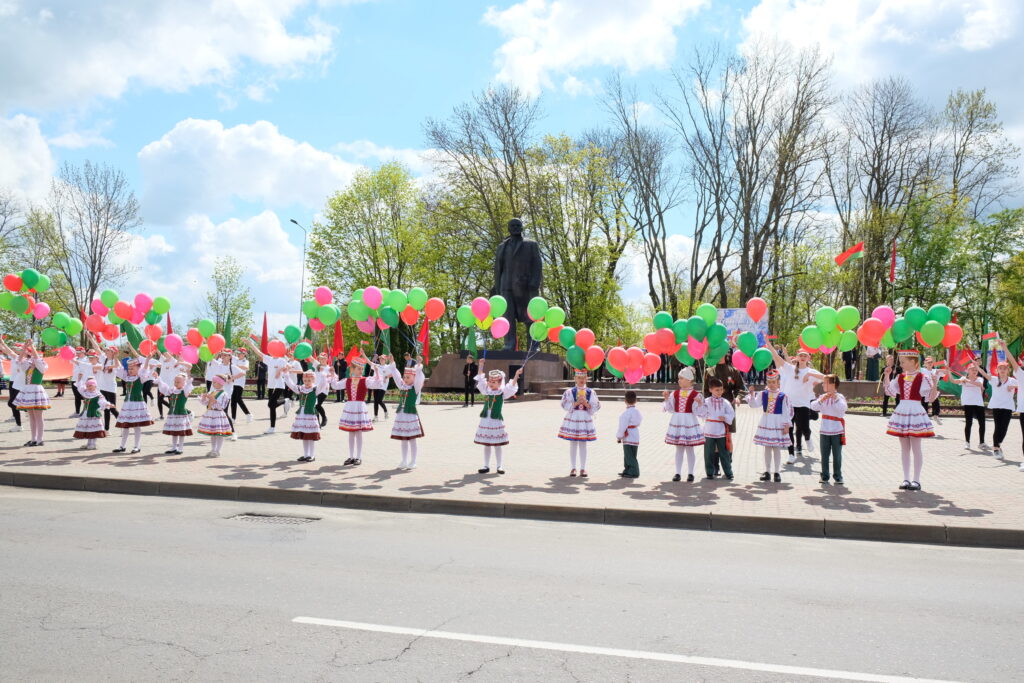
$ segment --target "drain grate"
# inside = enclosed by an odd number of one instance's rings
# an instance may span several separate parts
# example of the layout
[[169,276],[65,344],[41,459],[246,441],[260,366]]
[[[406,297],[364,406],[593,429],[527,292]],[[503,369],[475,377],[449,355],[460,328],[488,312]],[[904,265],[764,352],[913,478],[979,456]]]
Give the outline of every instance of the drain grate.
[[281,515],[268,515],[253,513],[245,513],[232,516],[227,519],[231,520],[262,524],[295,525],[310,523],[318,520],[321,518],[315,517],[289,516]]

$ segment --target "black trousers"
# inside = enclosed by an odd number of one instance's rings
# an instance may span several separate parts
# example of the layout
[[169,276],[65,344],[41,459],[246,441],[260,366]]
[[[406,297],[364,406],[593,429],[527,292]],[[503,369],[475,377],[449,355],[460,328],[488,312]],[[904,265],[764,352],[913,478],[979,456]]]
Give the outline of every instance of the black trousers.
[[283,404],[284,388],[276,388],[274,389],[269,389],[268,402],[268,406],[270,414],[270,425],[272,429],[276,426],[277,412],[277,407]]
[[242,411],[245,415],[249,415],[250,413],[244,401],[243,395],[244,387],[235,385],[232,389],[232,392],[230,404],[230,414],[233,421],[237,416],[237,409],[240,407]]
[[161,420],[164,416],[164,407],[167,407],[169,413],[171,407],[170,403],[167,397],[162,393],[158,392],[157,397],[157,405],[159,413]]
[[999,448],[1008,431],[1009,425],[1012,419],[1012,410],[1008,409],[996,408],[992,410],[995,425],[993,439],[993,447]]
[[964,405],[963,407],[965,414],[965,441],[970,442],[973,421],[977,420],[978,424],[979,442],[983,444],[985,442],[986,420],[985,410],[984,406]]
[[265,379],[257,379],[256,384],[256,400],[262,400],[266,398],[266,391],[267,383]]
[[789,429],[790,443],[788,451],[791,455],[794,451],[794,434],[796,450],[802,451],[802,441],[809,441],[811,437],[810,424],[810,407],[793,407],[794,413],[793,423]]
[[[931,409],[931,416],[936,417],[940,415],[940,402],[937,397],[930,405]],[[921,403],[927,413],[929,410],[929,405],[926,400],[922,399]]]
[[82,407],[82,397],[80,392],[76,384],[72,382],[71,386],[74,398],[75,406],[74,412],[78,415],[81,411]]
[[16,425],[21,426],[21,411],[15,407],[14,402],[20,391],[12,386],[9,390],[8,406],[9,406],[12,412]]
[[465,395],[464,398],[464,405],[475,405],[476,386],[475,382],[467,378],[464,384]]
[[102,395],[112,406],[104,410],[104,429],[109,432],[110,430],[110,417],[112,413],[115,418],[119,416],[119,412],[116,408],[116,392],[108,391],[101,391]]
[[882,415],[883,417],[887,416],[888,405],[890,398],[893,398],[894,402],[894,408],[899,405],[900,400],[899,396],[894,397],[890,397],[887,393],[883,396],[882,409]]
[[378,415],[379,409],[383,409],[386,417],[388,414],[388,410],[384,401],[386,390],[382,389],[375,389],[372,391],[373,409],[375,419]]
[[845,360],[844,363],[845,374],[846,380],[851,381],[854,379],[854,369],[855,365],[854,361],[850,360]]
[[327,392],[322,394],[318,394],[316,408],[320,423],[320,427],[322,428],[326,426],[327,420],[326,414],[323,406],[324,402],[327,397]]
[[148,403],[153,399],[152,391],[154,386],[154,381],[150,380],[143,383],[143,400]]

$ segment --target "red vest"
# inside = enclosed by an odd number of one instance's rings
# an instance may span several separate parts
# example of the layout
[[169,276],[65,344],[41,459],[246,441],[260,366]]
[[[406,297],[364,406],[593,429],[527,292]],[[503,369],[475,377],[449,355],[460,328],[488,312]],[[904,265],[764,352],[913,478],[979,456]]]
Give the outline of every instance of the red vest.
[[898,378],[899,393],[901,400],[911,400],[918,401],[922,400],[921,390],[921,386],[923,379],[923,373],[919,371],[915,375],[913,379],[908,385],[906,381],[906,377],[905,373],[901,373]]
[[689,389],[685,402],[682,399],[682,390],[678,389],[671,393],[672,395],[674,412],[681,413],[692,413],[693,404],[698,393]]
[[[358,378],[349,378],[346,382],[345,391],[346,401],[356,401],[365,402],[367,393],[366,377],[360,377]],[[355,387],[352,386],[355,382]]]

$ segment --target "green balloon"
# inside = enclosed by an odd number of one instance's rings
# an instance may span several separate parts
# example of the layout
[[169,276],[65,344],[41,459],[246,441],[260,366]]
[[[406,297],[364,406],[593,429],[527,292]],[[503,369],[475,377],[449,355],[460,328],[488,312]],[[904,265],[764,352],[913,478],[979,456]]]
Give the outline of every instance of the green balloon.
[[886,331],[881,340],[881,345],[885,347],[890,349],[895,348],[896,344],[895,340],[892,333],[892,329]]
[[495,295],[489,298],[490,307],[491,305],[490,315],[494,318],[502,317],[507,310],[507,301],[502,295]]
[[622,378],[624,374],[610,365],[606,358],[605,365],[605,369],[612,375],[618,378]]
[[429,297],[425,289],[420,287],[415,287],[410,290],[408,294],[408,305],[411,305],[415,310],[422,311]]
[[78,318],[70,318],[63,330],[71,337],[79,335],[83,329],[83,323]]
[[566,349],[575,346],[576,329],[566,326],[560,330],[559,337],[559,342],[562,347]]
[[749,331],[747,331],[740,334],[736,341],[737,346],[742,352],[748,356],[752,356],[758,347],[756,335]]
[[696,310],[696,314],[700,317],[710,326],[716,323],[717,317],[717,310],[715,306],[709,303],[702,303]]
[[671,327],[673,323],[673,319],[670,313],[666,311],[659,311],[654,315],[653,322],[655,329],[658,330]]
[[929,346],[937,346],[942,342],[945,332],[944,327],[940,322],[933,320],[927,320],[922,326],[920,331],[921,337]]
[[472,327],[475,323],[475,317],[469,304],[465,304],[460,306],[456,313],[457,320],[463,327]]
[[815,319],[817,326],[822,333],[825,334],[835,329],[838,323],[837,318],[838,313],[835,309],[829,306],[825,306],[818,309],[815,314]]
[[39,272],[31,268],[27,268],[22,271],[21,276],[22,281],[25,286],[30,289],[35,287],[39,280],[40,275]]
[[840,308],[837,312],[837,324],[845,330],[853,330],[860,323],[860,314],[858,308],[847,305]]
[[721,345],[725,340],[728,334],[728,332],[724,325],[716,323],[707,327],[707,340],[709,344],[709,347],[715,347]]
[[153,299],[151,311],[162,316],[169,312],[172,303],[166,297],[158,296]]
[[585,362],[585,351],[580,347],[574,344],[567,349],[566,357],[570,366],[576,369],[580,369],[584,368]]
[[162,353],[166,353],[167,351],[165,344],[165,340],[166,336],[162,336],[156,342],[158,350]]
[[[709,326],[707,322],[700,316],[694,315],[686,321],[687,334],[699,341],[708,336]],[[721,326],[723,331],[725,330],[724,326]],[[677,340],[678,343],[685,340]],[[724,335],[721,340],[724,340]]]
[[331,325],[335,323],[340,316],[340,310],[338,306],[333,304],[328,304],[320,307],[317,319],[325,325]]
[[678,350],[675,354],[676,359],[686,365],[691,366],[695,365],[695,360],[690,354],[687,349],[685,345]]
[[722,343],[716,346],[711,347],[705,355],[706,362],[710,364],[715,364],[729,352],[729,347],[728,343]]
[[207,338],[216,333],[216,325],[211,319],[202,319],[197,324],[197,328],[202,337]]
[[8,291],[0,292],[0,310],[10,310],[14,295]]
[[370,310],[361,300],[354,299],[349,302],[347,309],[349,316],[352,320],[359,321],[365,321],[369,318]]
[[198,350],[198,354],[199,358],[205,362],[209,362],[214,358],[213,354],[205,343],[200,346]]
[[363,297],[364,289],[357,289],[353,291],[352,300],[363,302]]
[[951,323],[952,317],[952,313],[950,307],[944,304],[935,304],[928,309],[928,318],[939,323],[944,326]]
[[59,329],[64,329],[68,323],[71,319],[69,315],[65,312],[62,311],[57,313],[53,317],[52,322],[53,326]]
[[805,345],[812,349],[817,349],[824,345],[824,339],[821,331],[815,325],[809,325],[802,330],[801,337]]
[[547,309],[544,320],[548,327],[557,327],[561,326],[565,323],[566,315],[565,311],[560,307],[554,306]]
[[894,323],[888,332],[891,332],[892,339],[897,343],[902,342],[909,338],[913,335],[914,331],[907,320],[903,316],[895,319]]
[[108,308],[112,309],[119,300],[118,295],[115,290],[107,288],[100,295],[101,302]]
[[767,348],[759,348],[754,351],[752,358],[754,366],[756,370],[761,371],[765,370],[766,368],[770,366],[773,360],[771,353]]
[[904,314],[905,319],[913,331],[919,331],[928,319],[928,314],[923,308],[915,306],[907,309]]
[[297,360],[303,360],[310,357],[313,352],[312,346],[306,342],[301,342],[294,348],[294,355]]
[[857,333],[851,330],[847,330],[842,333],[838,345],[838,347],[841,352],[845,352],[853,349],[858,343]]
[[399,323],[399,313],[393,308],[389,306],[383,306],[380,310],[380,317],[388,326],[393,327],[397,326]]
[[37,282],[34,288],[35,288],[38,293],[44,293],[49,290],[51,283],[49,277],[44,274],[39,274]]
[[162,315],[151,310],[145,314],[144,318],[147,324],[157,324],[161,321]]
[[120,325],[124,320],[118,316],[112,311],[109,311],[107,316],[110,323],[117,325]]
[[11,301],[10,309],[14,312],[20,314],[24,314],[28,312],[29,306],[29,300],[24,296],[17,296]]
[[301,307],[302,312],[308,319],[312,319],[318,316],[320,305],[313,299],[309,300],[303,301]]
[[532,320],[539,320],[545,317],[548,310],[548,305],[545,299],[539,296],[531,299],[527,306],[527,312]]
[[548,329],[544,322],[540,321],[534,321],[529,328],[529,333],[532,339],[539,342],[544,340],[547,337]]
[[683,343],[686,341],[688,332],[688,321],[685,319],[678,319],[673,323],[672,328],[676,343]]
[[42,331],[41,336],[42,341],[47,345],[53,347],[63,346],[66,342],[66,335],[60,330],[55,327],[48,327]]
[[385,300],[385,304],[396,311],[404,311],[408,303],[408,298],[405,293],[401,289],[390,290],[387,298]]
[[289,344],[294,343],[300,339],[301,335],[301,331],[296,325],[287,325],[284,330],[285,341]]
[[838,346],[842,336],[843,332],[837,328],[835,328],[823,335],[823,346],[833,348]]

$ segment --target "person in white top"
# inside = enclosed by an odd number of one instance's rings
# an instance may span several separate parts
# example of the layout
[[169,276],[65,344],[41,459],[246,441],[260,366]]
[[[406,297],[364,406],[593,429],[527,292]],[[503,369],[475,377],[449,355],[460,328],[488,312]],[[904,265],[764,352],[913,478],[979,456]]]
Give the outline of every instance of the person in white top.
[[496,456],[497,474],[504,474],[502,448],[510,442],[503,416],[504,402],[513,396],[518,392],[518,380],[522,373],[521,367],[507,383],[505,373],[500,370],[493,370],[485,373],[486,359],[480,359],[479,372],[476,376],[477,388],[483,399],[484,404],[474,439],[474,443],[484,446],[484,466],[477,470],[479,474],[489,474],[492,449]]
[[993,450],[996,458],[1003,459],[1003,454],[1001,445],[1008,431],[1009,425],[1012,419],[1012,414],[1016,406],[1016,392],[1018,388],[1017,380],[1010,376],[1010,365],[1005,361],[997,364],[997,372],[994,376],[979,368],[979,372],[990,382],[991,394],[988,407],[992,411],[994,424],[993,443]]
[[[942,371],[935,367],[935,359],[931,356],[926,356],[925,358],[923,371],[929,372],[932,376],[933,382],[937,388],[938,382],[942,375]],[[935,424],[942,424],[940,413],[941,406],[937,391],[935,397],[930,402],[930,407],[932,419]],[[924,405],[926,411],[930,409],[927,401]]]
[[8,405],[11,410],[15,426],[11,427],[9,431],[14,432],[18,432],[22,431],[21,414],[15,403],[18,395],[24,387],[25,381],[24,373],[15,373],[14,368],[21,350],[12,349],[0,340],[0,349],[4,351],[4,356],[8,361],[10,365],[10,376]]
[[[1022,452],[1024,452],[1024,391],[1020,388],[1024,386],[1024,357],[1024,353],[1019,360],[1013,357],[1008,348],[1005,341],[1000,340],[1000,343],[1013,370],[1014,378],[1018,382],[1017,399],[1017,410],[1022,436]],[[1024,471],[1024,460],[1019,465],[1019,470]]]
[[[921,489],[920,476],[923,464],[922,439],[934,437],[933,426],[922,403],[922,399],[931,399],[936,390],[931,373],[921,372],[919,352],[913,350],[901,350],[897,352],[902,372],[890,379],[891,370],[887,367],[883,376],[883,383],[889,396],[899,396],[900,400],[888,422],[886,434],[899,437],[904,478],[899,489],[916,491]],[[911,475],[911,454],[913,454],[913,475]]]
[[[24,445],[32,447],[43,445],[43,433],[44,429],[43,412],[50,408],[49,398],[42,386],[43,374],[47,369],[47,364],[30,340],[22,345],[20,352],[10,363],[10,374],[13,381],[18,376],[22,381],[22,385],[13,404],[18,410],[27,412],[30,422],[31,440]],[[10,356],[14,356],[13,350],[3,344],[2,349]]]
[[710,394],[698,410],[698,414],[705,419],[704,427],[705,447],[704,453],[706,477],[713,480],[716,476],[716,471],[719,467],[728,480],[734,479],[732,467],[732,444],[729,426],[735,418],[735,412],[731,402],[723,398],[724,384],[719,378],[711,377],[705,381]]
[[642,415],[636,407],[637,396],[635,391],[625,391],[625,409],[620,416],[616,436],[617,442],[623,444],[624,468],[620,475],[621,477],[634,478],[640,477],[639,467],[637,455],[640,438],[639,428],[642,421]]
[[966,370],[966,375],[953,380],[953,383],[961,385],[960,402],[965,414],[965,443],[969,450],[973,422],[977,421],[978,425],[979,443],[980,448],[984,449],[988,448],[985,442],[986,416],[983,392],[984,380],[979,375],[977,364],[971,363]]
[[251,423],[253,418],[244,400],[243,392],[246,386],[247,375],[250,367],[247,350],[243,347],[235,348],[235,353],[232,363],[232,370],[233,382],[230,406],[232,420],[237,418],[237,409],[241,408],[247,423]]
[[579,476],[588,477],[586,469],[589,442],[597,439],[593,416],[600,410],[600,402],[596,392],[586,386],[588,375],[586,370],[576,369],[574,373],[575,386],[564,391],[561,401],[561,408],[565,414],[558,433],[558,438],[569,441],[571,470],[569,476],[577,477],[577,461],[579,460]]
[[835,374],[825,375],[823,385],[824,391],[821,396],[811,401],[810,407],[821,413],[822,423],[820,429],[821,462],[822,466],[820,482],[827,485],[830,477],[830,455],[832,460],[834,480],[837,485],[843,485],[842,468],[842,450],[846,443],[845,424],[845,416],[847,409],[847,402],[843,394],[839,393],[840,380]]
[[[252,340],[246,340],[252,351],[261,358],[267,369],[267,400],[270,416],[270,427],[263,433],[272,434],[276,433],[277,408],[285,404],[284,398],[285,384],[281,371],[290,361],[284,357],[278,358],[261,352]],[[288,411],[285,410],[285,417]]]
[[880,347],[868,346],[865,350],[867,360],[866,369],[866,380],[876,382],[879,380],[879,365],[882,354],[882,350]]
[[91,363],[88,359],[84,347],[77,347],[75,357],[72,362],[71,388],[73,393],[75,406],[72,418],[77,418],[81,417],[83,399],[81,391],[78,385],[91,375]]
[[110,416],[119,417],[120,413],[116,406],[117,393],[116,378],[116,372],[121,366],[118,356],[118,348],[113,346],[102,348],[92,336],[87,337],[101,357],[98,363],[99,367],[95,374],[98,388],[108,405],[104,407],[104,430],[110,433]]
[[685,458],[688,468],[687,482],[694,482],[695,458],[695,446],[704,446],[703,430],[697,416],[704,399],[700,392],[693,390],[694,370],[689,367],[683,367],[677,375],[678,390],[663,392],[663,411],[671,414],[664,443],[675,447],[675,473],[672,482],[681,481],[682,466]]
[[[766,345],[771,353],[780,376],[781,390],[788,398],[793,409],[793,420],[789,432],[790,439],[788,464],[795,464],[798,457],[802,457],[803,445],[810,453],[814,450],[810,425],[811,411],[810,402],[815,398],[814,385],[822,380],[823,375],[810,367],[811,356],[806,350],[798,352],[792,362],[783,359],[773,346]],[[781,347],[785,353],[785,347]]]

